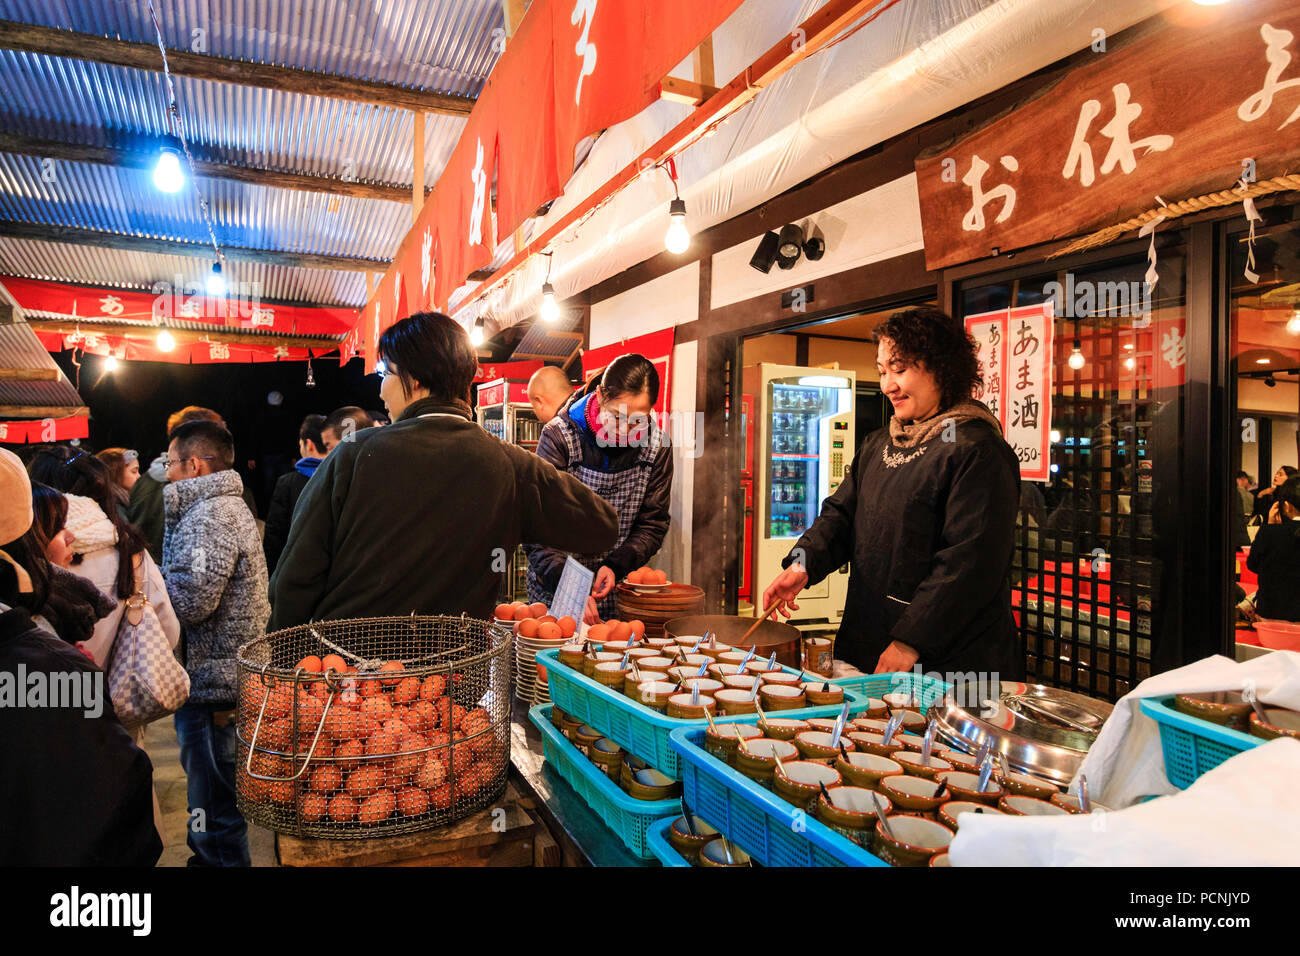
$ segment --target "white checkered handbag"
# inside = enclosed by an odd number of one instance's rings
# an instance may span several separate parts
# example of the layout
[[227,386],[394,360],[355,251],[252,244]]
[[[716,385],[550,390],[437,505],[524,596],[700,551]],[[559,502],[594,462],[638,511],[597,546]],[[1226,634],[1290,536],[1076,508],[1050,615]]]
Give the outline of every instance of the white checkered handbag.
[[190,679],[185,669],[175,656],[156,612],[145,596],[142,583],[137,573],[137,592],[128,600],[107,669],[110,699],[121,723],[129,732],[175,711],[190,697]]

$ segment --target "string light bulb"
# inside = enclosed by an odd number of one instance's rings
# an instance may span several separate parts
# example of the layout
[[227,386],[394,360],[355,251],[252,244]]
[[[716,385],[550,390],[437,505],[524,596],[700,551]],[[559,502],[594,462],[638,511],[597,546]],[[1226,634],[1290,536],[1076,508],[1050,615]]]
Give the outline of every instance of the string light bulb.
[[159,350],[165,352],[171,352],[175,347],[175,342],[173,337],[165,328],[157,335],[156,343]]
[[542,303],[540,309],[540,316],[544,322],[551,323],[555,322],[560,316],[560,308],[556,300],[554,286],[548,281],[542,286]]
[[482,320],[478,319],[475,323],[470,333],[471,344],[476,348],[482,346],[485,341],[485,334],[482,325]]
[[182,189],[185,183],[185,176],[180,160],[180,152],[172,146],[165,146],[161,149],[153,171],[153,181],[156,188],[165,193],[175,193]]
[[227,284],[222,272],[221,262],[217,262],[213,264],[211,272],[208,276],[206,282],[206,290],[209,296],[216,297],[224,297],[227,290]]
[[669,210],[670,224],[665,237],[665,246],[669,252],[679,255],[687,251],[691,242],[691,235],[686,223],[686,205],[679,197],[671,201]]
[[104,368],[108,371],[112,371],[118,369],[118,361],[115,356],[109,355],[104,359]]
[[1292,335],[1300,335],[1300,310],[1297,310],[1287,322],[1285,327],[1287,332]]
[[1070,368],[1077,371],[1082,369],[1086,363],[1085,358],[1081,350],[1081,346],[1080,341],[1076,339],[1067,362]]

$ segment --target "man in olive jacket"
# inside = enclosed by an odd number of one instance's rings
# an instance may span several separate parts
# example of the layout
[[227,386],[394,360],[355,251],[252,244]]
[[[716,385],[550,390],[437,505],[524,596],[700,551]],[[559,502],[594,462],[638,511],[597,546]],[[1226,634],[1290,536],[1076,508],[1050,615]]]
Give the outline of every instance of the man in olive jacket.
[[468,399],[478,361],[465,329],[443,314],[419,313],[399,321],[381,336],[376,350],[381,366],[381,395],[394,422],[389,427],[361,429],[335,446],[301,494],[272,585],[272,631],[316,620],[411,614],[466,614],[483,620],[491,617],[508,557],[521,542],[535,542],[569,552],[598,553],[613,547],[619,530],[614,509],[579,482],[534,455],[494,438],[475,423]]

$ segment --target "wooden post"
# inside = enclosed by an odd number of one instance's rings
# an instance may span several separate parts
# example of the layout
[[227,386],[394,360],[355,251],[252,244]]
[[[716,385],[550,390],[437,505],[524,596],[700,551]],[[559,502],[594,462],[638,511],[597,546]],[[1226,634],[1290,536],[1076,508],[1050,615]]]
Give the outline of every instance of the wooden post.
[[526,0],[501,0],[505,32],[507,38],[513,37],[526,11],[527,5]]
[[417,110],[414,114],[413,152],[414,158],[413,193],[412,224],[418,219],[423,204],[425,191],[425,129],[426,113]]
[[693,54],[695,81],[705,87],[716,87],[714,64],[714,55],[712,34],[710,35],[696,48]]

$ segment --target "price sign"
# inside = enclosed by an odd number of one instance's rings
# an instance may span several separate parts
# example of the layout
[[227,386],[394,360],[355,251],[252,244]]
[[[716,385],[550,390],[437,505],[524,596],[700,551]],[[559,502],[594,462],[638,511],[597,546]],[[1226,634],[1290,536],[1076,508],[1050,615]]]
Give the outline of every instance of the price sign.
[[570,556],[566,558],[565,566],[549,612],[556,618],[569,617],[578,622],[582,621],[586,605],[586,601],[590,594],[595,572],[585,567]]

